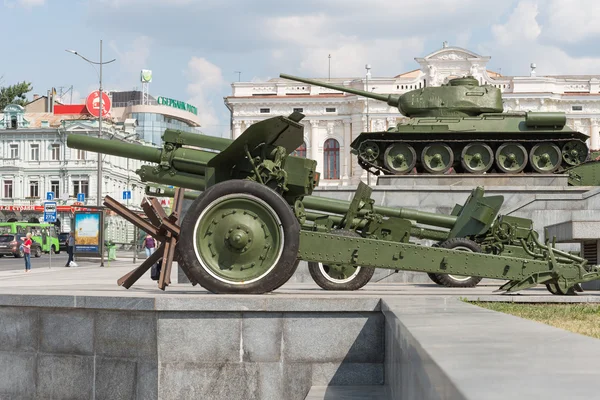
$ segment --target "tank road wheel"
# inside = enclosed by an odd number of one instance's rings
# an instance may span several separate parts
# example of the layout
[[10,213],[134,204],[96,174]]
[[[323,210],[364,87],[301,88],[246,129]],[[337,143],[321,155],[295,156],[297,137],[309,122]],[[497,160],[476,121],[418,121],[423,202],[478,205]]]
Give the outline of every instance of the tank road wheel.
[[472,173],[483,173],[488,171],[492,166],[494,159],[493,151],[487,144],[481,143],[471,143],[463,148],[461,155],[461,164],[466,171]]
[[575,287],[568,288],[566,292],[562,290],[558,284],[554,283],[547,283],[546,286],[547,290],[554,295],[576,295],[577,291]]
[[192,203],[182,223],[178,247],[183,264],[203,287],[214,293],[248,293],[259,294],[274,290],[287,282],[296,269],[300,227],[292,210],[282,197],[271,189],[252,181],[244,180],[230,180],[215,185],[209,188]]
[[587,158],[588,154],[588,150],[587,146],[582,142],[577,140],[573,140],[566,143],[562,148],[562,158],[568,165],[575,166],[580,164],[584,162]]
[[529,156],[530,164],[535,171],[539,173],[552,173],[558,169],[562,162],[562,156],[560,148],[552,143],[540,143],[535,145],[534,145],[530,151]]
[[452,149],[447,145],[443,143],[435,143],[424,147],[421,156],[421,160],[426,171],[432,174],[442,174],[448,171],[452,166],[454,162],[454,155]]
[[[374,274],[375,269],[371,268],[351,265],[341,265],[337,264],[331,265],[324,265],[319,262],[309,262],[308,267],[311,276],[317,285],[326,290],[358,290],[368,283]],[[337,234],[342,236],[355,237],[361,237],[357,233],[345,230],[333,230],[331,233]]]
[[396,175],[403,175],[411,172],[415,166],[417,161],[416,153],[412,145],[402,143],[396,143],[388,146],[384,153],[383,161],[386,168]]
[[378,144],[372,141],[366,141],[361,143],[358,150],[359,156],[365,161],[372,163],[379,157],[380,151]]
[[[434,282],[447,287],[474,287],[483,279],[479,277],[445,274],[439,274],[433,274],[436,278],[430,277]],[[482,252],[482,251],[479,245],[473,241],[463,238],[452,238],[440,243],[438,247],[448,249],[473,252]]]
[[496,164],[501,171],[505,173],[520,173],[526,167],[528,160],[527,150],[520,143],[505,143],[498,147],[495,154]]

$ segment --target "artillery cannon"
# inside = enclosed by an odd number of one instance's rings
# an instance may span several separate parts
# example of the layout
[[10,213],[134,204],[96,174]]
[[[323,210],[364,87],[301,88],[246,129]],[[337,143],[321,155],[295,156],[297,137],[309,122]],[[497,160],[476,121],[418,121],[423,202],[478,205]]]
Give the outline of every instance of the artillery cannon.
[[470,76],[452,79],[441,87],[426,87],[409,91],[403,94],[378,94],[352,88],[284,74],[279,75],[283,78],[353,94],[385,102],[389,105],[397,108],[408,120],[381,132],[362,132],[350,145],[362,168],[375,174],[402,175],[411,173],[444,174],[453,169],[457,173],[469,173],[478,174],[492,172],[511,174],[530,172],[543,174],[560,173],[579,165],[588,160],[589,150],[586,144],[587,135],[573,130],[566,126],[566,114],[558,112],[504,112],[500,89],[490,85],[480,86],[478,81]]
[[[174,212],[167,216],[156,204],[154,197],[141,203],[149,219],[138,218],[108,195],[103,203],[162,242],[158,250],[136,269],[117,281],[127,289],[162,256],[164,262],[159,286],[162,290],[167,285],[171,262],[176,259],[190,281],[216,293],[262,293],[275,290],[290,279],[300,260],[308,261],[311,275],[323,289],[357,290],[369,281],[375,268],[418,271],[444,276],[451,275],[497,278],[507,280],[500,290],[513,292],[542,283],[554,294],[573,294],[579,283],[600,278],[600,270],[583,259],[557,249],[551,243],[541,244],[529,220],[497,215],[503,201],[502,196],[484,196],[483,188],[476,188],[464,204],[456,206],[449,216],[415,210],[375,206],[370,187],[360,184],[351,203],[312,195],[319,181],[315,161],[289,155],[302,143],[302,113],[274,117],[253,125],[234,141],[166,130],[163,149],[153,148],[94,138],[72,133],[67,138],[68,147],[139,159],[159,165],[144,165],[137,172],[143,181],[176,186]],[[183,220],[180,214],[184,188],[203,191],[193,201]],[[411,238],[433,239],[439,243],[434,248],[411,243]]]

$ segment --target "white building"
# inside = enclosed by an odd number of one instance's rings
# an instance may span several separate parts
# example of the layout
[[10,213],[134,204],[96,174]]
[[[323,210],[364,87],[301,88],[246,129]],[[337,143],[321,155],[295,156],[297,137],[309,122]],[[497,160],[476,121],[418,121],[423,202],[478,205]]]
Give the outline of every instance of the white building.
[[[232,113],[232,137],[236,138],[253,123],[277,115],[288,115],[296,109],[306,115],[304,121],[304,144],[297,152],[318,161],[317,169],[321,174],[321,186],[356,184],[358,180],[366,178],[366,172],[356,163],[356,156],[350,154],[350,143],[362,132],[388,130],[404,118],[395,107],[390,107],[386,103],[338,91],[279,78],[275,78],[265,82],[236,82],[232,84],[232,95],[225,98],[225,103]],[[534,63],[529,76],[505,76],[487,69],[490,56],[481,56],[463,48],[451,47],[444,43],[442,48],[422,58],[415,58],[420,68],[391,77],[364,77],[330,78],[329,83],[377,93],[400,94],[426,86],[438,86],[455,77],[472,75],[482,83],[492,85],[502,90],[505,111],[560,111],[567,113],[567,126],[591,136],[588,145],[593,150],[600,149],[599,125],[600,117],[600,76],[536,76]],[[312,78],[325,82],[328,78]]]
[[[0,221],[6,221],[14,217],[20,221],[36,218],[43,222],[43,203],[48,192],[53,192],[58,208],[61,231],[70,231],[72,212],[79,207],[97,206],[97,154],[66,147],[67,134],[79,134],[98,137],[98,119],[72,119],[68,116],[42,112],[26,113],[23,107],[9,104],[0,115]],[[132,159],[103,155],[103,196],[109,195],[121,201],[124,191],[131,190],[131,200],[122,201],[138,209],[144,194],[144,185],[134,171],[145,163]],[[111,212],[106,213],[107,240],[123,243],[133,240],[133,226]],[[103,122],[103,139],[132,141],[136,134],[135,120],[127,120],[123,123]],[[79,202],[77,196],[82,193],[86,196],[84,202]]]

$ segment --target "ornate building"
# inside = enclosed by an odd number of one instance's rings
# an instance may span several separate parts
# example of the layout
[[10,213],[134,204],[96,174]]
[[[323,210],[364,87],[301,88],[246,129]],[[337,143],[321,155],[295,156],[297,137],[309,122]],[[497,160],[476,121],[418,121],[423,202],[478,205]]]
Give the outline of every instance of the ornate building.
[[[232,113],[232,137],[236,138],[253,123],[277,115],[287,115],[296,110],[306,115],[304,121],[304,143],[296,153],[317,160],[322,186],[355,184],[361,179],[366,180],[366,172],[359,167],[355,156],[350,153],[350,143],[363,131],[385,131],[403,119],[397,108],[389,106],[383,102],[320,87],[279,78],[275,78],[265,82],[236,82],[232,84],[232,95],[225,98],[225,103]],[[529,76],[505,76],[487,69],[490,56],[482,56],[463,48],[448,46],[445,41],[442,48],[422,58],[414,58],[420,68],[392,77],[372,78],[368,72],[365,77],[333,78],[313,78],[318,80],[361,90],[368,90],[375,93],[398,94],[428,86],[438,86],[455,77],[472,75],[482,84],[493,85],[502,91],[505,111],[559,111],[567,113],[567,125],[590,136],[588,144],[592,150],[600,149],[599,125],[600,117],[600,76],[536,76],[534,63]]]
[[[8,105],[0,114],[0,221],[6,221],[13,218],[20,221],[35,218],[42,222],[43,203],[48,192],[52,192],[57,203],[59,222],[61,231],[69,231],[73,211],[88,205],[96,205],[97,193],[97,154],[66,147],[67,134],[98,135],[98,120],[79,116],[57,115],[51,112],[37,112],[29,113],[20,105]],[[134,171],[145,163],[135,160],[103,155],[103,196],[109,195],[114,198],[121,199],[124,191],[131,190],[131,199],[125,200],[137,210],[144,195],[144,185]],[[106,213],[107,238],[116,242],[125,243],[133,239],[133,225],[111,212]],[[137,134],[135,120],[128,120],[119,123],[108,120],[103,123],[103,139],[132,141]],[[81,193],[85,200],[81,203],[78,198]]]

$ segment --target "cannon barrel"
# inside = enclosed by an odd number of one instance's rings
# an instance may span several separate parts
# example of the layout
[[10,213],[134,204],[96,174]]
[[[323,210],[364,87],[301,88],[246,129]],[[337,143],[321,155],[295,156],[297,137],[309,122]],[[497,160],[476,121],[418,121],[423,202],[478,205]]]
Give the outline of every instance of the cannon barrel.
[[226,149],[234,141],[231,139],[194,133],[186,132],[178,130],[167,129],[162,137],[164,142],[173,143],[179,143],[185,145],[222,151]]
[[[70,134],[67,138],[67,147],[128,158],[160,164],[165,150],[153,147],[133,144],[115,140],[109,140],[75,134]],[[180,147],[182,148],[174,148],[169,158],[172,166],[178,171],[193,175],[203,175],[207,164],[217,153],[194,149]],[[156,183],[165,183],[180,186],[176,183],[169,183],[162,180]],[[196,187],[189,187],[195,190]]]
[[[428,225],[447,228],[453,228],[458,217],[451,215],[445,215],[414,210],[401,208],[395,208],[380,206],[374,206],[372,211],[390,217],[397,217],[411,220]],[[349,207],[350,203],[345,201],[316,196],[305,196],[303,200],[304,206],[307,209],[341,214],[345,214]],[[358,215],[364,215],[367,210],[361,210]]]
[[[168,187],[156,185],[146,185],[145,190],[146,195],[154,197],[169,197],[174,198],[175,194],[175,189]],[[198,192],[184,191],[184,198],[190,200],[194,200],[201,194]]]

